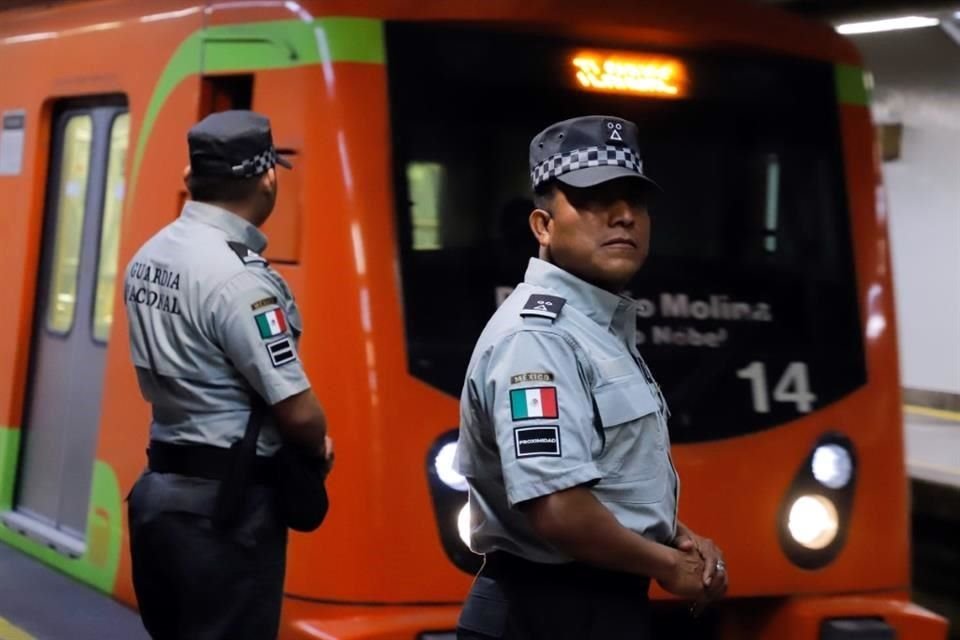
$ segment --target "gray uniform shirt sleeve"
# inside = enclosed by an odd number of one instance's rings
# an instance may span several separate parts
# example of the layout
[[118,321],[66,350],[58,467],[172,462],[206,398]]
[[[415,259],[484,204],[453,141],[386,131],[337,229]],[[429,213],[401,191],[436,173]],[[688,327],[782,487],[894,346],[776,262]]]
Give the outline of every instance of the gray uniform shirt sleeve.
[[284,305],[287,296],[264,274],[257,274],[251,268],[229,279],[212,298],[212,320],[214,337],[232,363],[254,389],[271,405],[309,389],[310,385],[297,352],[297,346]]
[[507,337],[493,347],[484,379],[484,399],[487,404],[485,414],[492,416],[507,496],[511,507],[521,502],[598,480],[602,477],[595,463],[592,449],[600,443],[593,424],[593,406],[588,384],[574,345],[560,334],[544,331],[523,330]]

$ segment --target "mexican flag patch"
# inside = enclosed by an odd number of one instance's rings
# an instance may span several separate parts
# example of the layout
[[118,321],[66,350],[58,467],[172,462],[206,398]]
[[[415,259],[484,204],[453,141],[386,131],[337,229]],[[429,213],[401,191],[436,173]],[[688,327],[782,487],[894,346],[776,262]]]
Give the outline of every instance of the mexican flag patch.
[[510,391],[511,412],[513,421],[543,418],[558,418],[558,409],[556,391],[556,387],[539,387],[537,388],[516,389]]
[[256,322],[261,338],[265,339],[282,334],[287,330],[287,324],[286,319],[281,309],[276,309],[255,315]]

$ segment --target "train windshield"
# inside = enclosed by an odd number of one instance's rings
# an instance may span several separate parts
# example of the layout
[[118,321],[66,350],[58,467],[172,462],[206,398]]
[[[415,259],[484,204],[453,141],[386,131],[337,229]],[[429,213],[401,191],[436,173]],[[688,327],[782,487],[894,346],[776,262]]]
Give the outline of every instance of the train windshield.
[[[844,178],[833,67],[826,63],[725,51],[669,53],[673,71],[646,70],[662,80],[682,79],[675,91],[658,81],[576,76],[578,72],[606,69],[602,52],[594,62],[574,62],[585,47],[596,50],[597,43],[572,42],[438,25],[389,24],[387,40],[399,244],[409,373],[456,397],[475,341],[496,306],[523,277],[528,259],[538,250],[526,222],[532,206],[526,148],[532,136],[551,122],[586,114],[612,114],[638,122],[645,170],[666,192],[652,204],[651,256],[629,289],[638,302],[639,347],[664,390],[672,410],[671,433],[675,442],[707,441],[768,429],[818,410],[865,384],[866,375]],[[632,51],[623,45],[599,50]],[[673,92],[670,98],[653,95],[655,91]]]

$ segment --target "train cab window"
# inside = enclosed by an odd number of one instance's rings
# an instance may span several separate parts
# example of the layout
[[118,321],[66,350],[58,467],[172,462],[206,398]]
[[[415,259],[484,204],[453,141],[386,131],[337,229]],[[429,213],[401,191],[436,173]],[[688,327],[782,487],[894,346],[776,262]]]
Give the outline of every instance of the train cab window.
[[126,186],[124,171],[128,149],[130,124],[129,114],[123,113],[115,117],[111,128],[107,172],[99,247],[99,255],[94,306],[93,333],[95,340],[106,342],[114,317],[114,296],[118,265],[118,258],[121,218]]
[[93,121],[89,115],[78,115],[70,118],[66,124],[63,142],[60,179],[57,191],[58,211],[46,323],[48,331],[63,334],[68,333],[73,325],[76,302],[78,273],[92,141]]
[[[662,52],[684,64],[689,81],[685,94],[671,99],[583,90],[570,63],[578,51],[614,49],[616,45],[538,37],[444,24],[388,23],[386,31],[399,247],[409,374],[456,398],[458,394],[475,341],[498,304],[523,277],[528,260],[538,252],[527,221],[532,207],[527,158],[529,141],[540,129],[556,121],[587,114],[615,114],[639,123],[644,168],[666,191],[652,202],[651,256],[628,289],[639,304],[637,323],[639,348],[662,386],[672,409],[671,434],[678,443],[726,438],[778,426],[843,398],[867,382],[833,68],[824,62],[729,50]],[[423,60],[430,60],[430,74],[423,73]]]

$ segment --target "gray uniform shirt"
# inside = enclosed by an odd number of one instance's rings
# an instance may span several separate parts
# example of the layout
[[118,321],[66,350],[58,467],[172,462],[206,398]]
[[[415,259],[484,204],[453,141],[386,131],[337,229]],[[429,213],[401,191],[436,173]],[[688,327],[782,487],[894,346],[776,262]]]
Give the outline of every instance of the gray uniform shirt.
[[[151,439],[176,444],[203,444],[225,447],[242,438],[250,413],[251,399],[258,396],[271,405],[310,388],[297,353],[297,343],[303,327],[294,299],[283,279],[259,254],[266,246],[266,237],[255,227],[234,214],[214,206],[188,200],[179,218],[144,243],[125,271],[124,293],[132,356],[142,394],[152,406]],[[258,455],[273,455],[281,442],[270,415],[265,415],[257,445]]]
[[622,525],[653,540],[666,544],[675,537],[679,481],[670,456],[666,403],[636,347],[636,311],[633,301],[598,288],[544,261],[531,258],[525,279],[493,315],[480,337],[469,364],[461,400],[461,417],[457,459],[458,469],[468,480],[471,523],[471,548],[480,554],[500,549],[536,562],[555,563],[571,560],[536,537],[524,515],[513,507],[521,502],[585,484]]

